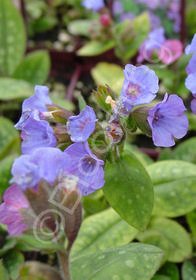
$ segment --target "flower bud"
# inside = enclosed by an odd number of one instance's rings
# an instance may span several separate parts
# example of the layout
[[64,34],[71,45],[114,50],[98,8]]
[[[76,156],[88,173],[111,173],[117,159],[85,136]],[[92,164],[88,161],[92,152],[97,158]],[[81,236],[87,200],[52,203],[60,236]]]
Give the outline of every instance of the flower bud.
[[111,25],[112,20],[111,19],[110,15],[106,14],[102,14],[101,13],[100,18],[99,20],[102,26],[106,27],[110,25]]

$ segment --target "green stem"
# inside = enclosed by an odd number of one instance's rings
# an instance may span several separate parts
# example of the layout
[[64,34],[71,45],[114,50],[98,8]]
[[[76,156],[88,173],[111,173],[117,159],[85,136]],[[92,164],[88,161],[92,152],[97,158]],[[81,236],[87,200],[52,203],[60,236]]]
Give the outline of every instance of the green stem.
[[64,253],[60,251],[59,250],[58,255],[60,262],[61,268],[63,275],[64,279],[67,280],[71,280],[71,277],[69,265],[69,253]]

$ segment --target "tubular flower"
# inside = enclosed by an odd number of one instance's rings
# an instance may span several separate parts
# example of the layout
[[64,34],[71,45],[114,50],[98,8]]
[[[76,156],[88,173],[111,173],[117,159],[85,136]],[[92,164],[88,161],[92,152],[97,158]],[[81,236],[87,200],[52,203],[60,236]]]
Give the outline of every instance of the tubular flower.
[[155,146],[169,147],[175,145],[174,138],[180,139],[185,136],[187,132],[189,123],[188,122],[187,116],[183,113],[186,109],[181,98],[176,95],[170,95],[168,99],[168,93],[166,93],[163,101],[159,103],[153,108],[148,111],[148,115],[147,119],[149,124],[152,131],[152,138]]

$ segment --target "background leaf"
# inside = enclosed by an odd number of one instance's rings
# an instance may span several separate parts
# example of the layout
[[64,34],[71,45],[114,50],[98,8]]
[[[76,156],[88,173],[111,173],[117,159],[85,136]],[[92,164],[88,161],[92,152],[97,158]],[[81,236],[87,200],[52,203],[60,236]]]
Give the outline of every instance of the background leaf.
[[101,250],[127,244],[136,236],[137,230],[128,225],[125,221],[123,221],[117,213],[111,208],[91,216],[85,219],[82,224],[79,234],[73,246],[71,253],[73,257],[86,254],[87,253],[95,252]]
[[0,78],[0,100],[6,101],[8,100],[23,99],[28,97],[34,94],[33,88],[32,85],[25,81],[11,78]]
[[13,75],[13,77],[17,79],[24,80],[34,85],[42,85],[45,83],[50,71],[50,58],[48,52],[43,50],[38,50],[40,51],[35,51],[27,55],[19,65],[16,69]]
[[100,62],[102,63],[98,63],[91,71],[91,73],[97,85],[106,85],[111,86],[115,93],[117,93],[119,96],[121,92],[124,79],[123,69],[119,66],[115,64]]
[[182,262],[182,261],[190,256],[192,252],[192,247],[190,238],[188,234],[184,228],[176,222],[172,220],[164,218],[155,218],[150,222],[149,227],[150,230],[155,230],[156,232],[161,234],[164,238],[168,240],[169,244],[169,252],[168,261],[175,262]]
[[89,254],[77,259],[71,264],[71,268],[72,274],[74,280],[105,280],[112,279],[119,280],[123,279],[130,280],[150,280],[158,268],[161,262],[163,256],[163,252],[158,248],[153,246],[142,244],[134,243],[127,246],[121,247],[114,249],[110,249],[103,251],[99,251]]
[[195,264],[190,260],[186,260],[188,261],[185,261],[182,267],[182,279],[185,280],[195,280],[196,278],[196,269]]
[[0,117],[0,159],[1,159],[7,155],[14,152],[14,153],[19,152],[19,135],[18,131],[14,128],[14,124],[8,119],[4,117]]
[[22,17],[19,12],[15,7],[11,0],[0,0],[0,68],[5,75],[11,75],[17,66],[20,62],[24,54],[26,42],[25,28],[23,22]]
[[24,262],[24,258],[23,254],[15,250],[13,250],[11,251],[5,255],[3,259],[3,263],[8,272],[10,279],[15,280],[19,275],[19,271],[21,267]]
[[115,41],[109,40],[107,41],[102,42],[100,41],[91,41],[86,44],[76,52],[80,56],[96,56],[105,52],[111,49],[115,46]]
[[180,216],[185,214],[193,210],[196,206],[196,199],[195,201],[196,193],[196,187],[195,189],[196,181],[196,165],[184,161],[170,160],[165,161],[161,161],[153,164],[146,167],[149,174],[154,185],[154,205],[153,214],[161,216],[174,217]]
[[126,222],[140,230],[144,230],[149,220],[152,211],[153,203],[153,189],[151,181],[145,169],[137,158],[130,151],[129,154],[123,154],[117,162],[111,164],[107,162],[105,169],[105,180],[106,182],[103,188],[104,193],[107,199],[110,204],[116,211]]
[[2,258],[0,261],[0,270],[1,280],[9,280],[9,278],[6,270],[4,266],[3,267]]

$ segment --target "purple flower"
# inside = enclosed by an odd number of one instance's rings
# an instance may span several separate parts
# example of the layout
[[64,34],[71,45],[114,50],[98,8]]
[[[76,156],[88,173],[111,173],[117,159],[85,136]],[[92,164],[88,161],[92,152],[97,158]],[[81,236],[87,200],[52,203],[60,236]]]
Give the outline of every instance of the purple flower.
[[193,54],[190,60],[188,66],[187,64],[186,71],[187,75],[192,74],[190,73],[195,73],[196,71],[196,53],[193,53]]
[[147,119],[152,131],[152,138],[155,146],[169,147],[175,145],[174,138],[180,139],[185,136],[187,132],[189,123],[188,122],[187,116],[183,113],[186,109],[181,98],[176,95],[170,95],[168,99],[168,93],[166,93],[163,101],[159,103],[153,108],[149,110]]
[[186,88],[190,90],[195,98],[196,98],[196,72],[194,73],[189,74],[187,78],[186,79],[185,84]]
[[158,28],[149,33],[148,38],[141,46],[139,52],[139,57],[137,58],[137,62],[140,63],[144,60],[150,60],[154,50],[159,50],[161,47],[164,41],[166,40],[164,34],[164,29],[165,28],[162,27]]
[[185,48],[185,52],[187,55],[193,53],[191,52],[195,52],[196,50],[196,34],[195,34],[192,40],[191,44],[190,44]]
[[23,219],[19,211],[20,209],[29,207],[29,204],[26,198],[22,192],[16,185],[11,185],[5,192],[3,197],[4,201],[0,206],[0,222],[6,225],[8,229],[8,233],[11,235],[18,235],[24,233],[22,232],[28,229],[27,225],[26,225],[22,223],[22,219]]
[[28,154],[32,153],[35,149],[42,147],[55,147],[57,140],[55,136],[54,137],[54,132],[47,121],[39,119],[39,111],[35,110],[31,112],[27,118],[23,123],[21,135],[22,140],[21,149],[23,154]]
[[83,6],[88,9],[92,9],[94,11],[92,12],[96,12],[99,11],[103,6],[104,8],[104,0],[85,0],[82,2],[82,6]]
[[53,129],[50,127],[48,122],[42,119],[44,115],[41,113],[48,111],[46,105],[47,104],[53,104],[48,95],[49,91],[47,87],[43,86],[35,86],[35,95],[30,97],[23,102],[22,109],[22,114],[18,122],[15,126],[15,129],[22,130],[21,137],[23,139],[22,146],[22,153],[31,153],[35,149],[41,147],[53,147],[56,145],[57,141],[56,137],[54,136]]
[[183,51],[183,46],[180,40],[175,39],[173,40],[166,40],[162,45],[160,51],[159,49],[159,54],[158,54],[161,61],[165,64],[170,64],[177,60],[181,55]]
[[133,13],[127,12],[126,13],[122,13],[120,16],[119,21],[121,22],[127,20],[132,20],[136,17],[135,16]]
[[149,14],[150,22],[151,29],[153,30],[157,28],[161,25],[161,19],[151,11],[149,11],[148,14]]
[[64,153],[60,150],[56,148],[52,148],[39,148],[35,150],[29,155],[23,155],[16,159],[15,160],[12,167],[11,172],[13,176],[10,182],[15,184],[19,187],[24,190],[28,187],[34,189],[36,189],[38,183],[43,179],[50,183],[54,183],[53,182],[59,173],[70,166],[71,160],[68,155]]
[[113,12],[116,16],[117,13],[117,15],[123,13],[123,5],[121,1],[119,1],[115,0],[113,3]]
[[196,98],[194,98],[191,102],[191,107],[192,111],[196,116]]
[[67,124],[67,131],[70,136],[71,134],[71,140],[74,142],[82,142],[86,141],[93,132],[95,128],[95,122],[97,121],[96,116],[92,108],[88,106],[86,106],[84,110],[81,111],[79,115],[69,117]]
[[126,64],[124,72],[125,78],[123,85],[121,94],[121,98],[127,108],[128,108],[130,112],[133,106],[148,103],[152,101],[156,96],[156,92],[157,93],[159,89],[158,82],[158,78],[153,70],[151,70],[146,66],[143,65],[138,67],[134,66],[130,64]]
[[104,165],[104,161],[101,160],[96,157],[91,151],[89,147],[88,142],[83,143],[75,143],[68,147],[64,152],[66,154],[72,159],[71,164],[71,165],[67,170],[68,174],[72,174],[77,176],[79,177],[79,181],[78,186],[82,194],[83,195],[87,195],[102,187],[105,183],[104,178],[104,172],[102,167],[100,166]]

